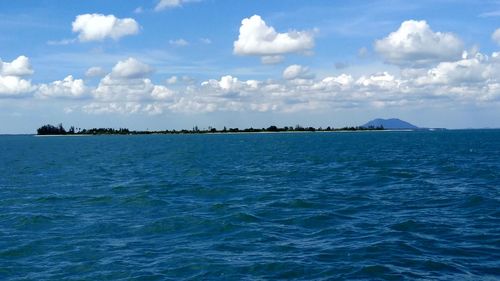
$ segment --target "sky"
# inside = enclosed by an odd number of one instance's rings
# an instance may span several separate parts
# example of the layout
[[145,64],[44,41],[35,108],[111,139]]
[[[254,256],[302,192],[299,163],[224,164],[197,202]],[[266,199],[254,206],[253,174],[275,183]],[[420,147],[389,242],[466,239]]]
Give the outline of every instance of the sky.
[[81,128],[106,127],[152,130],[191,128],[196,125],[201,128],[291,126],[337,127],[361,125],[374,118],[399,118],[422,127],[469,128],[500,127],[500,0],[426,0],[416,1],[396,0],[352,1],[317,0],[90,0],[82,1],[20,0],[0,2],[0,134],[33,133],[40,125],[61,123]]

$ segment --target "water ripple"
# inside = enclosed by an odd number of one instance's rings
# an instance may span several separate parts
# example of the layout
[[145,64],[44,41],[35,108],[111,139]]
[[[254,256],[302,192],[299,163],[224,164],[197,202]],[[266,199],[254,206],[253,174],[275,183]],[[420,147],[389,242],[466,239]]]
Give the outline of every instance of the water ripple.
[[0,280],[334,280],[500,280],[500,130],[479,131],[294,134],[140,136],[117,136],[78,138],[35,138],[28,136],[1,136],[0,142]]

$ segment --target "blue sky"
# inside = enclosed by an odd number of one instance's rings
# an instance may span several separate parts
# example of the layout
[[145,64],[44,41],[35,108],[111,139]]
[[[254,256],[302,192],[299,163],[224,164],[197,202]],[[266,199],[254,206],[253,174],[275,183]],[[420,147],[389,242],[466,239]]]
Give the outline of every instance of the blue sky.
[[128,127],[134,129],[159,129],[222,126],[239,127],[279,125],[335,126],[358,125],[377,117],[399,117],[420,126],[457,128],[472,127],[500,127],[500,15],[500,1],[354,1],[238,1],[232,0],[64,1],[0,1],[0,133],[30,133],[44,123],[62,123],[79,127]]

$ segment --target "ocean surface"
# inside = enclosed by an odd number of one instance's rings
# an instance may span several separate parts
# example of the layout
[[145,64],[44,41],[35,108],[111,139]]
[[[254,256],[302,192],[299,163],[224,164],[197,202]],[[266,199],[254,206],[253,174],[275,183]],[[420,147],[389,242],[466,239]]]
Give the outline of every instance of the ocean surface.
[[0,136],[0,280],[500,280],[500,130],[465,130],[461,131],[199,135],[104,136],[68,137]]

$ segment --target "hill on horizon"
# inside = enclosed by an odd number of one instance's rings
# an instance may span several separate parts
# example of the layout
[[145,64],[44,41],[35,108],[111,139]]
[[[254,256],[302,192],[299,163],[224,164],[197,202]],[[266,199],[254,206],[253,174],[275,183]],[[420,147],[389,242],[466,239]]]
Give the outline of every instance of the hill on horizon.
[[408,122],[396,118],[384,119],[378,118],[373,120],[372,120],[361,126],[362,127],[369,127],[371,126],[376,127],[383,126],[385,130],[386,129],[418,129],[420,128]]

